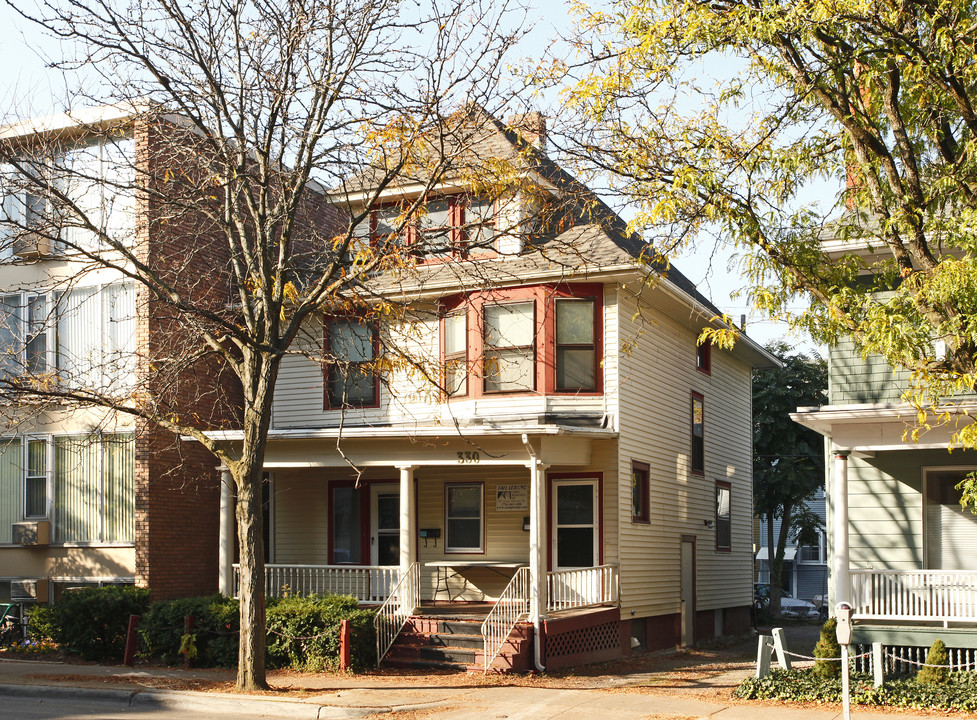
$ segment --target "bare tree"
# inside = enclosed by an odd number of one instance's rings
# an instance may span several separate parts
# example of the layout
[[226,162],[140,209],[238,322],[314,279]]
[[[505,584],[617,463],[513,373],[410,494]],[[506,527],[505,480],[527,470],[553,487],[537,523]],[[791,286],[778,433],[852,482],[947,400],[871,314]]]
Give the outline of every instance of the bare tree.
[[[411,265],[413,255],[397,242],[365,243],[371,208],[390,183],[416,177],[424,194],[469,147],[477,113],[506,107],[502,60],[515,42],[519,20],[506,4],[461,0],[416,4],[385,0],[322,0],[113,3],[112,1],[43,2],[34,11],[8,2],[22,17],[72,44],[78,54],[52,63],[57,69],[82,71],[98,92],[81,91],[69,99],[71,123],[10,125],[0,137],[0,160],[5,164],[8,195],[22,200],[4,208],[5,241],[16,263],[29,243],[58,249],[67,266],[59,301],[70,302],[72,283],[85,273],[114,272],[133,285],[148,322],[156,324],[164,341],[140,349],[128,381],[92,382],[95,373],[46,372],[27,363],[2,381],[6,401],[18,405],[104,408],[201,443],[230,472],[235,482],[240,571],[241,636],[237,684],[240,689],[265,688],[264,575],[260,505],[263,461],[281,359],[291,352],[315,353],[298,340],[306,323],[322,313],[391,316],[401,308],[371,291],[368,281],[384,271]],[[244,439],[233,446],[219,442],[208,430],[238,426]],[[213,398],[207,412],[190,411],[182,400],[189,393]],[[93,146],[114,172],[97,174],[84,156]],[[92,206],[78,187],[101,185],[101,200]],[[137,219],[134,225],[113,223],[113,204]],[[77,108],[108,104],[118,110],[90,116]],[[127,141],[133,148],[107,161],[104,156]],[[315,360],[341,366],[343,358],[320,355]],[[356,192],[356,205],[336,202]],[[53,308],[44,308],[36,317],[54,317]],[[79,147],[78,138],[99,142]],[[406,207],[399,230],[409,221]]]

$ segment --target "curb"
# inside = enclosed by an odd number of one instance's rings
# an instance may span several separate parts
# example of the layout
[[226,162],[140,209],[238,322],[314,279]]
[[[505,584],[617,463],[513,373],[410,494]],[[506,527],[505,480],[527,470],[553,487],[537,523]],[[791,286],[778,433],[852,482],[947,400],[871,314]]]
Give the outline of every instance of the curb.
[[127,690],[95,688],[85,688],[45,685],[18,685],[0,684],[0,696],[58,698],[62,699],[115,701],[128,708],[153,709],[163,709],[188,712],[205,710],[230,714],[263,715],[299,720],[354,719],[378,712],[391,711],[389,707],[336,707],[276,698],[266,698],[243,695],[220,695],[179,691]]

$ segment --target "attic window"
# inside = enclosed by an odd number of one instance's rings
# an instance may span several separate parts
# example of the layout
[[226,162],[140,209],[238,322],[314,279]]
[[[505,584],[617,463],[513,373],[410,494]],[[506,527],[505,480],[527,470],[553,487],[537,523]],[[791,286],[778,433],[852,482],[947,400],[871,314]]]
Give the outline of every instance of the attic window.
[[[358,225],[356,234],[363,238],[369,237],[372,247],[383,247],[391,243],[402,244],[410,248],[412,253],[422,258],[465,257],[474,250],[493,251],[496,236],[495,225],[495,202],[491,199],[461,195],[451,195],[431,198],[415,209],[411,201],[378,206]],[[413,212],[412,217],[405,217],[404,212]]]

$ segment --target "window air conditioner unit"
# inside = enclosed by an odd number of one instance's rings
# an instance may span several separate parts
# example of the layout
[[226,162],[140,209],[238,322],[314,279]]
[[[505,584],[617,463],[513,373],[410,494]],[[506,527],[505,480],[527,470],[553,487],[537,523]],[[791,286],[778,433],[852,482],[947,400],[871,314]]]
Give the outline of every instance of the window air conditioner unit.
[[52,255],[51,241],[47,236],[34,232],[25,232],[14,239],[12,244],[13,248],[13,252],[16,256],[27,259],[35,259]]
[[30,579],[22,579],[12,580],[10,586],[10,596],[12,602],[31,602],[46,603],[48,600],[48,589],[49,581],[45,578],[34,578]]
[[15,545],[51,545],[51,523],[46,520],[35,520],[30,522],[14,523],[11,527],[11,533]]
[[50,544],[50,522],[46,520],[19,522],[12,524],[12,543],[27,546],[46,546]]

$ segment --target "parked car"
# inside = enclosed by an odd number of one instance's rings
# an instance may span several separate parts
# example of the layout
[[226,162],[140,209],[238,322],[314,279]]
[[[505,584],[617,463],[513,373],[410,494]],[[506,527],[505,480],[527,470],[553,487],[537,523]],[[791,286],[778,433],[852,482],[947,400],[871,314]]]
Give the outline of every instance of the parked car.
[[[781,590],[781,615],[790,618],[811,619],[820,617],[820,611],[813,603],[793,597],[789,592]],[[757,610],[765,609],[769,606],[770,598],[770,586],[766,583],[756,583],[754,587],[754,601]]]

